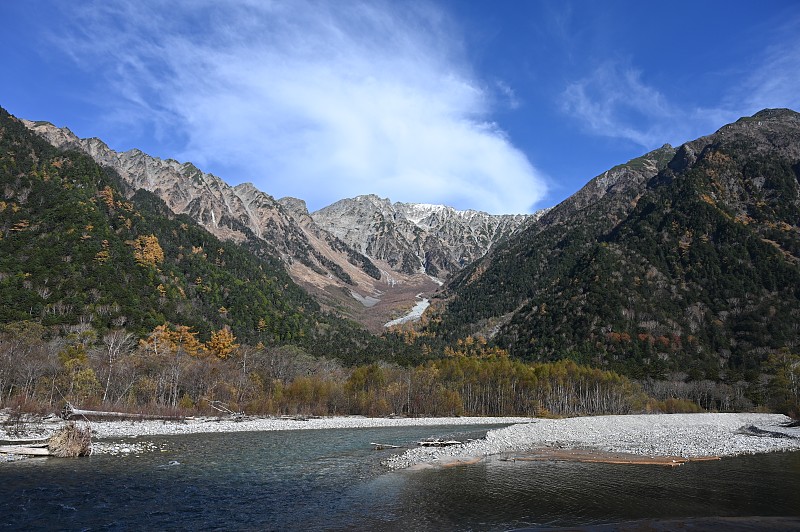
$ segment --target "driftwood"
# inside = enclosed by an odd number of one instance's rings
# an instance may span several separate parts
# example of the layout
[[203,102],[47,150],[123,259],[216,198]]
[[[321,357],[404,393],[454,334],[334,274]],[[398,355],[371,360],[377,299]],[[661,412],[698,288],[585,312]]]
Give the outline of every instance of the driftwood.
[[52,455],[59,457],[71,457],[86,456],[90,455],[92,450],[91,437],[91,429],[87,426],[78,426],[74,422],[70,422],[65,426],[58,430],[50,439],[48,443],[48,449]]
[[74,407],[70,403],[66,403],[61,413],[61,417],[66,420],[77,418],[93,419],[104,418],[139,419],[172,420],[176,420],[183,419],[182,416],[168,415],[137,414],[133,413],[106,411],[97,411],[78,409]]
[[46,456],[69,457],[86,456],[90,454],[92,449],[91,438],[91,429],[87,426],[80,426],[73,422],[69,422],[58,430],[48,438],[25,439],[21,438],[0,441],[5,444],[0,446],[0,454],[5,454],[23,456]]
[[227,414],[235,421],[239,422],[245,420],[245,416],[244,412],[235,412],[229,409],[228,406],[220,401],[213,401],[209,403],[210,407],[219,412]]
[[374,446],[374,450],[396,449],[402,448],[400,446],[389,444],[370,442],[370,445]]
[[41,447],[18,445],[6,445],[0,446],[0,454],[8,454],[30,456],[51,456],[51,452],[46,445]]
[[421,446],[432,447],[444,447],[448,446],[459,445],[463,443],[461,441],[451,440],[431,439],[429,440],[418,441],[417,444]]
[[11,445],[36,447],[46,443],[49,437],[41,437],[37,438],[20,438],[6,439],[0,438],[0,446],[6,446]]
[[283,415],[279,417],[281,420],[300,421],[307,421],[311,418],[305,416],[299,415]]

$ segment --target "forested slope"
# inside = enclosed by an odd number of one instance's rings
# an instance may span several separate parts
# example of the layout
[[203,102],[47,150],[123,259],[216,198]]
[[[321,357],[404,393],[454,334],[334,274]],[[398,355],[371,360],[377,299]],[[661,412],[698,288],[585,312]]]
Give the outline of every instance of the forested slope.
[[770,355],[784,349],[795,349],[800,339],[800,132],[800,115],[790,110],[767,110],[724,127],[715,134],[683,145],[676,151],[666,147],[597,177],[586,188],[545,215],[538,224],[464,272],[450,284],[440,312],[431,318],[427,333],[450,339],[475,333],[490,335],[497,346],[508,349],[513,356],[531,360],[568,358],[616,369],[637,377],[662,377],[669,372],[682,371],[697,379],[755,379]]
[[29,320],[68,331],[76,328],[91,329],[100,335],[113,328],[124,328],[140,337],[165,322],[187,326],[206,339],[216,330],[231,329],[240,340],[268,345],[297,344],[314,353],[337,356],[347,361],[363,360],[372,337],[355,325],[322,313],[316,302],[291,280],[272,249],[249,241],[249,250],[214,237],[186,216],[175,216],[160,199],[143,190],[132,191],[111,171],[102,168],[83,153],[55,149],[23,126],[17,119],[0,109],[0,291],[0,323]]

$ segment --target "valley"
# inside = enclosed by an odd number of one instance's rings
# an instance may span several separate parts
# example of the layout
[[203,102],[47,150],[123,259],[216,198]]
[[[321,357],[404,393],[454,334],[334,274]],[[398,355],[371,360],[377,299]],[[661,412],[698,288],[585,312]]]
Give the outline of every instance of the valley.
[[[800,115],[790,110],[765,110],[677,148],[667,145],[602,173],[561,204],[529,215],[497,216],[433,205],[397,203],[371,194],[343,200],[312,213],[299,198],[275,198],[247,183],[232,186],[188,163],[153,158],[137,150],[117,153],[98,139],[79,139],[67,129],[6,116],[2,260],[4,357],[11,361],[20,336],[37,361],[26,375],[5,367],[0,387],[41,401],[43,380],[54,354],[65,360],[53,367],[52,393],[58,382],[87,399],[98,395],[135,405],[200,408],[209,400],[225,400],[259,410],[385,414],[399,411],[432,414],[626,413],[644,409],[661,411],[740,410],[763,404],[782,412],[795,411],[799,393],[789,385],[796,376],[800,273]],[[176,359],[162,358],[164,341]],[[142,359],[154,364],[142,375]],[[592,403],[586,385],[597,393]],[[548,382],[548,393],[535,390]],[[113,338],[128,338],[122,347]]]
[[[309,213],[304,201],[294,198],[277,199],[247,183],[231,186],[217,176],[203,172],[192,164],[154,158],[136,149],[121,153],[112,150],[98,138],[80,139],[67,128],[59,128],[47,122],[24,121],[26,126],[56,147],[77,149],[92,157],[98,164],[114,169],[132,190],[142,189],[155,194],[176,214],[187,214],[219,239],[241,243],[254,240],[266,243],[280,257],[293,280],[303,287],[325,308],[362,324],[375,333],[381,333],[384,323],[396,318],[413,305],[417,293],[433,294],[438,285],[427,275],[445,278],[487,252],[497,243],[537,216],[494,216],[474,211],[461,212],[448,207],[393,203],[375,196],[364,196],[340,201],[315,213]],[[366,298],[378,298],[377,304],[355,304]]]

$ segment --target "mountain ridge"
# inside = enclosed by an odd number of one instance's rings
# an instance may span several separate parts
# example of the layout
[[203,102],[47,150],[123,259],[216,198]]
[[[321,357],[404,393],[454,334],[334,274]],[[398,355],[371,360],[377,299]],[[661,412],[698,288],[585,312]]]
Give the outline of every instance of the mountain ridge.
[[381,341],[352,323],[322,312],[318,304],[294,282],[266,242],[249,238],[242,244],[217,238],[185,214],[175,214],[158,196],[141,188],[136,190],[108,166],[102,167],[83,151],[58,149],[25,127],[23,123],[0,108],[0,198],[0,324],[16,323],[31,324],[86,344],[103,335],[126,330],[139,339],[160,327],[177,327],[205,340],[224,330],[253,345],[296,345],[315,355],[327,355],[333,347],[341,360],[363,360],[367,353],[379,353]]
[[800,114],[789,110],[765,110],[674,149],[666,146],[595,177],[586,187],[542,216],[538,222],[452,278],[426,331],[452,339],[472,334],[485,335],[517,357],[536,360],[568,357],[642,377],[661,378],[667,372],[687,372],[694,378],[755,379],[771,353],[798,347],[800,339],[791,325],[800,314]]
[[[276,199],[249,183],[231,186],[215,175],[201,171],[193,163],[153,157],[136,148],[119,153],[97,138],[80,139],[67,128],[59,128],[48,122],[23,120],[24,124],[56,147],[76,149],[88,154],[99,164],[111,167],[135,190],[140,188],[156,194],[177,214],[187,214],[217,237],[242,244],[253,238],[267,243],[282,260],[292,278],[312,294],[323,307],[360,322],[375,332],[381,332],[383,324],[399,316],[416,303],[416,294],[434,292],[442,281],[432,278],[428,270],[440,275],[448,275],[484,252],[503,235],[491,233],[480,245],[470,246],[467,254],[456,261],[450,248],[458,247],[457,242],[450,244],[448,239],[458,240],[458,229],[432,237],[426,232],[407,225],[406,230],[419,233],[418,252],[426,256],[421,260],[401,238],[398,248],[401,260],[387,250],[387,239],[373,234],[374,246],[360,245],[358,241],[343,239],[320,224],[308,211],[304,201],[291,198]],[[431,268],[418,268],[414,261],[429,260]],[[464,218],[492,217],[484,213],[470,212]],[[387,199],[385,216],[393,216],[394,207]],[[452,217],[462,216],[455,209],[441,206]],[[407,203],[406,209],[410,211],[417,208]]]
[[434,276],[448,277],[469,263],[486,254],[494,245],[513,234],[526,224],[534,222],[542,215],[543,211],[528,215],[494,215],[474,210],[458,210],[448,206],[440,205],[394,202],[373,194],[368,194],[338,201],[311,214],[316,223],[366,255],[382,260],[406,273],[417,271]]

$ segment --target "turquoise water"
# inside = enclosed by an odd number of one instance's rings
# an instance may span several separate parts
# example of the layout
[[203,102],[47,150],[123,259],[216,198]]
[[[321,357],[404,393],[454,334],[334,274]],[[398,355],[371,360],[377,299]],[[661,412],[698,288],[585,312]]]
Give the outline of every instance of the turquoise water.
[[95,456],[79,459],[41,459],[0,465],[0,529],[104,530],[155,529],[288,530],[503,530],[525,527],[588,525],[646,519],[695,518],[714,516],[800,516],[800,453],[778,453],[687,464],[677,468],[557,462],[505,462],[492,458],[475,465],[433,470],[389,472],[379,463],[390,451],[372,451],[370,441],[404,445],[429,436],[462,439],[481,436],[487,427],[396,427],[392,428],[217,434],[147,438],[167,450],[131,456]]

